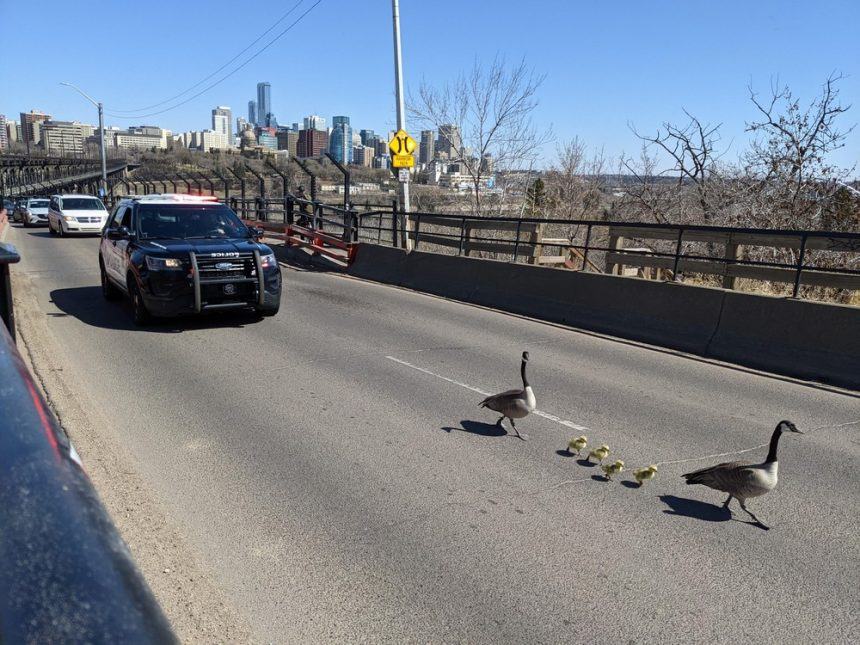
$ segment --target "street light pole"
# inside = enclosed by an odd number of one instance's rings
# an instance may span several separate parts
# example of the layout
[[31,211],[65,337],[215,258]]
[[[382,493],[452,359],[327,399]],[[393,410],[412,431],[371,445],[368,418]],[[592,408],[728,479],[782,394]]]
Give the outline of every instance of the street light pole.
[[76,86],[67,82],[62,82],[59,84],[72,88],[98,108],[99,122],[100,144],[101,176],[101,185],[100,189],[101,193],[100,197],[104,198],[107,194],[106,154],[104,130],[103,103],[96,101]]
[[[393,28],[395,71],[395,85],[397,109],[397,129],[405,131],[406,126],[403,88],[399,6],[399,0],[392,0]],[[411,228],[408,214],[410,210],[409,180],[399,182],[401,189],[401,207],[404,213],[402,230],[404,238],[404,247],[408,250],[412,250],[412,241],[409,235]]]
[[101,193],[100,197],[104,200],[107,195],[106,155],[105,140],[104,126],[103,103],[99,101],[97,105],[98,109],[99,119],[100,143],[101,173]]

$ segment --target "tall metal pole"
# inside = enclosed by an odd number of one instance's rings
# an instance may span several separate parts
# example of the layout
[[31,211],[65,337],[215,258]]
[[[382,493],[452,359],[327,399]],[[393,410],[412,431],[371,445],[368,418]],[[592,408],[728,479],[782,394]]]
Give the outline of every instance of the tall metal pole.
[[107,195],[107,184],[106,161],[105,134],[104,129],[103,102],[98,102],[99,125],[100,135],[101,178],[101,193],[100,197],[103,198]]
[[[397,128],[405,130],[406,126],[403,90],[401,42],[400,31],[399,0],[392,0],[393,26],[395,69],[395,85],[397,108]],[[403,211],[403,224],[402,228],[404,239],[404,246],[409,252],[412,248],[412,241],[407,234],[412,230],[408,214],[410,210],[409,181],[401,181],[401,207]]]
[[101,187],[103,191],[103,196],[107,194],[106,158],[104,135],[103,103],[95,101],[95,100],[73,84],[66,82],[62,82],[59,84],[72,88],[97,107],[99,118],[100,143],[101,173]]

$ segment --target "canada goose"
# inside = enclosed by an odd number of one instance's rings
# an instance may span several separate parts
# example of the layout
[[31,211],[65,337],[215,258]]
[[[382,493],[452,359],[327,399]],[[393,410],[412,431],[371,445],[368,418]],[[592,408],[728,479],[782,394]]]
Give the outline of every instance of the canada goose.
[[645,468],[636,469],[634,472],[634,477],[639,485],[642,486],[644,482],[655,478],[658,469],[656,465],[651,465]]
[[588,455],[587,459],[589,462],[593,459],[597,460],[598,463],[600,463],[610,454],[610,450],[607,444],[603,444],[599,448],[591,450]]
[[581,455],[581,451],[587,446],[587,437],[583,435],[573,439],[571,439],[568,443],[567,451],[569,455],[573,450],[577,456]]
[[727,509],[733,497],[737,499],[742,509],[757,523],[767,528],[745,505],[746,500],[766,494],[776,487],[778,479],[778,468],[777,453],[778,443],[782,433],[787,431],[802,434],[791,421],[782,420],[776,427],[772,435],[766,460],[760,464],[746,464],[742,462],[727,462],[682,475],[688,485],[699,484],[730,494],[723,506]]
[[613,463],[605,465],[601,465],[601,469],[602,469],[605,475],[606,479],[611,481],[612,475],[621,473],[624,469],[624,462],[621,460],[617,460]]
[[512,427],[520,439],[525,439],[517,430],[514,419],[524,418],[535,409],[536,401],[532,388],[528,382],[526,372],[526,366],[529,359],[529,353],[525,350],[522,354],[521,374],[523,389],[511,390],[490,396],[480,402],[479,407],[485,407],[503,415],[497,420],[497,425],[502,426],[505,418],[509,419]]

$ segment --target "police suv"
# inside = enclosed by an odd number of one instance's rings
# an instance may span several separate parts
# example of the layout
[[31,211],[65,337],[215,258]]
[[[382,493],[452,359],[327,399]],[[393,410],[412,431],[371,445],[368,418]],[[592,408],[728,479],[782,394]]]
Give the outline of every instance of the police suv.
[[271,248],[257,241],[262,231],[246,226],[231,209],[212,198],[170,194],[161,194],[124,199],[115,208],[102,231],[99,258],[102,291],[105,298],[110,300],[126,294],[131,298],[134,322],[143,325],[153,316],[168,316],[237,309],[253,310],[264,316],[274,316],[279,310],[281,291],[281,273]]

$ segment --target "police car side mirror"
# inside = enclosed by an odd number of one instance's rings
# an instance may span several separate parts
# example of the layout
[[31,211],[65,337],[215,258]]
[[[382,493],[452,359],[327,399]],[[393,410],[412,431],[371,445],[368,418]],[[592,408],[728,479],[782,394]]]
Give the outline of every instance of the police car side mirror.
[[262,237],[264,233],[263,229],[257,227],[249,226],[248,228],[250,236],[256,239],[258,239]]
[[130,239],[130,232],[128,228],[122,225],[121,227],[109,229],[107,235],[109,239],[115,240]]

